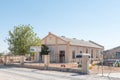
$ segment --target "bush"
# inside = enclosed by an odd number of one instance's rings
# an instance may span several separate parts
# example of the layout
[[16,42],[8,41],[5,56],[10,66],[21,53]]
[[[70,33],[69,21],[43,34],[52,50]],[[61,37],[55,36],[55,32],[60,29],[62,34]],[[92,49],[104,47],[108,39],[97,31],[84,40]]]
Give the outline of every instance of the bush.
[[78,68],[81,68],[83,66],[80,64],[78,64]]
[[120,67],[120,63],[119,62],[118,67]]
[[94,64],[90,64],[93,66],[97,65],[93,63]]
[[89,64],[89,69],[92,69],[93,68],[92,64]]

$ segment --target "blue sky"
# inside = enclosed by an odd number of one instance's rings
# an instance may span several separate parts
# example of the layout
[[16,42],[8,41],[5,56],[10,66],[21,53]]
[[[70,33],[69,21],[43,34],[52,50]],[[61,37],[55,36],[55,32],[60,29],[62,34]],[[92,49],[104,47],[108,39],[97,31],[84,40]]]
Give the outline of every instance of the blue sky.
[[14,26],[22,24],[29,24],[34,27],[34,32],[36,32],[40,38],[42,38],[48,34],[48,32],[51,32],[57,35],[61,36],[63,35],[72,38],[74,37],[80,39],[88,40],[92,40],[106,47],[105,48],[105,49],[109,49],[118,46],[120,46],[120,0],[0,0],[0,47],[0,52],[6,51],[8,46],[7,44],[8,43],[3,41],[8,37],[8,31],[13,29]]

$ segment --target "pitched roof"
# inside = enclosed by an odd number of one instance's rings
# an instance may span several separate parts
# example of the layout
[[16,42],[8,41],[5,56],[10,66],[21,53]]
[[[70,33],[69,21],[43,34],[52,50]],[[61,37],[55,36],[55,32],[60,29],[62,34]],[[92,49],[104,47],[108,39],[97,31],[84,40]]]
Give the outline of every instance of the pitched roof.
[[66,41],[69,41],[70,43],[70,45],[85,46],[90,47],[100,48],[104,48],[104,47],[92,41],[89,41],[79,40],[75,38],[69,38],[62,36],[60,38]]
[[105,50],[104,53],[110,52],[111,51],[115,51],[120,50],[120,46],[116,46],[118,47],[115,47],[111,49]]
[[45,36],[42,40],[47,37],[47,36],[52,35],[61,39],[67,42],[70,42],[70,45],[82,46],[89,47],[99,48],[104,49],[104,47],[99,44],[92,41],[87,41],[81,40],[74,38],[68,38],[64,36],[58,36],[50,32],[49,33],[46,37]]

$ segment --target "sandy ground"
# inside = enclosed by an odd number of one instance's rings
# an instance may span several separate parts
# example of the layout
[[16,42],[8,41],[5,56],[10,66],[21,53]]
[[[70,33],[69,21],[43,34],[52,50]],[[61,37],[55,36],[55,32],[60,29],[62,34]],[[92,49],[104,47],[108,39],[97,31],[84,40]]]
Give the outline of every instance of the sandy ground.
[[91,75],[92,74],[97,73],[99,74],[100,72],[100,74],[105,73],[120,73],[120,67],[115,67],[103,66],[94,66],[93,69],[90,70]]
[[0,80],[109,80],[111,79],[112,80],[120,80],[120,78],[111,78],[110,76],[110,79],[109,78],[109,77],[98,75],[99,74],[84,75],[79,74],[75,73],[62,72],[52,71],[41,70],[33,69],[22,68],[12,67],[4,66],[0,66]]

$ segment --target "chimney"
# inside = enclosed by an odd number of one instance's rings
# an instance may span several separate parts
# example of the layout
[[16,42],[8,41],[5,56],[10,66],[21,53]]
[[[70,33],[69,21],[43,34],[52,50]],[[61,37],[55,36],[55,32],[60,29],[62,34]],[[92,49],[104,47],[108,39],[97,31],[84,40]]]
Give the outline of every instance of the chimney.
[[64,38],[66,37],[64,36],[60,36]]
[[77,38],[72,38],[75,39]]
[[48,33],[51,34],[51,32]]

